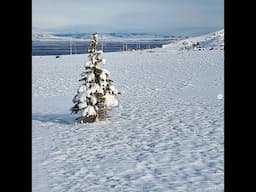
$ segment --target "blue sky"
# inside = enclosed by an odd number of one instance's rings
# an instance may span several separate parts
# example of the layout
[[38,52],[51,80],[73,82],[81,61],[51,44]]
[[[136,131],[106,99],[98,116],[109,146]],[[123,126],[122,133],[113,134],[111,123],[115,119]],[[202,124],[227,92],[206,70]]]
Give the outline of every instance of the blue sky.
[[224,0],[90,0],[32,0],[32,27],[35,29],[39,29],[47,31],[58,31],[63,32],[67,31],[74,32],[90,32],[94,31],[103,32],[141,32],[168,33],[183,30],[192,29],[204,30],[219,29],[224,27]]

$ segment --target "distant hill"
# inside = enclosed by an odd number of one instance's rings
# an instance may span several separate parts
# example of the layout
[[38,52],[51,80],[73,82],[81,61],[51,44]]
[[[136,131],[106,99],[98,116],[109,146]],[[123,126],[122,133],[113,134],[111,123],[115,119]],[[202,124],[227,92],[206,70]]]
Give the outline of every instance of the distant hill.
[[192,49],[196,50],[213,49],[224,49],[224,29],[218,31],[204,35],[196,37],[193,37],[177,41],[161,46],[164,48],[166,48],[178,50],[188,50]]
[[[153,40],[162,39],[168,39],[175,40],[183,38],[184,39],[185,37],[162,34],[139,33],[99,33],[100,37],[100,39],[104,38],[102,39],[109,41],[129,41],[148,40],[155,39]],[[40,32],[36,31],[32,31],[32,40],[35,41],[70,41],[72,37],[72,41],[90,41],[91,39],[91,33],[55,33],[57,34],[52,33]]]

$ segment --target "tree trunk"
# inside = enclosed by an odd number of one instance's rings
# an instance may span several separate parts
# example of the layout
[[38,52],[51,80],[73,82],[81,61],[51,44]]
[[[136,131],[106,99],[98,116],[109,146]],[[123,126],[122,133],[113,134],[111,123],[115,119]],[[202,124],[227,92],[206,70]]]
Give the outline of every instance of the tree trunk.
[[76,122],[79,123],[92,123],[96,121],[96,115],[92,115],[88,117],[80,117],[76,118]]
[[101,108],[99,108],[98,113],[98,119],[101,121],[105,120],[107,116],[107,109],[103,107]]

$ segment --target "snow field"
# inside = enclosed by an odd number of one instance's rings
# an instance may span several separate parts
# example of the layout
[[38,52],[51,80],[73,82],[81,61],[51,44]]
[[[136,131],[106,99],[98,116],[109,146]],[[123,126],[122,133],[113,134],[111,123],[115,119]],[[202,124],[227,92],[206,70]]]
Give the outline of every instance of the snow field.
[[75,117],[71,115],[69,109],[72,105],[72,99],[79,85],[80,74],[87,59],[87,55],[81,55],[63,56],[57,60],[54,56],[32,56],[32,135],[33,191],[69,192],[86,191],[117,191],[131,191],[135,192],[148,191],[173,191],[177,192],[192,191],[224,191],[224,108],[223,104],[224,98],[218,99],[219,94],[224,95],[223,83],[224,79],[224,54],[222,50],[188,51],[177,51],[166,48],[150,50],[114,53],[102,53],[107,62],[104,67],[110,71],[110,76],[123,95],[118,96],[119,106],[109,111],[109,117],[107,121],[90,124],[75,125],[73,122]]

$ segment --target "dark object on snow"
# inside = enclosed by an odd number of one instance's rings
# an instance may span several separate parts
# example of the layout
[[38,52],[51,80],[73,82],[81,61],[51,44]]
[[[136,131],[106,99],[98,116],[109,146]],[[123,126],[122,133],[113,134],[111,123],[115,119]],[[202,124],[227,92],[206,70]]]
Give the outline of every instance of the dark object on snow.
[[60,58],[61,57],[57,55],[56,58]]

